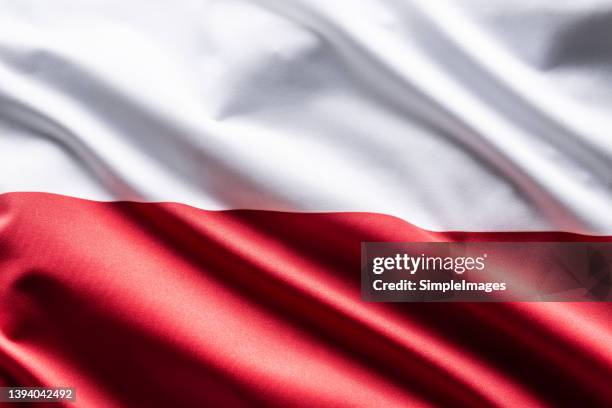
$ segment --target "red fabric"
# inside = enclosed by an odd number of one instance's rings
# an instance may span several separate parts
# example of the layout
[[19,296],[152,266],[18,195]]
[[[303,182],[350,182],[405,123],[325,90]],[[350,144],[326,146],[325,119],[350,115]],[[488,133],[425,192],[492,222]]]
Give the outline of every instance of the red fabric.
[[517,241],[591,240],[597,238],[557,233],[433,233],[419,229],[391,216],[361,213],[305,214],[252,211],[205,211],[178,204],[101,203],[42,193],[13,193],[0,195],[0,382],[4,385],[75,386],[80,407],[272,406],[521,406],[612,406],[612,306],[607,303],[515,303],[382,304],[361,302],[359,290],[360,241],[512,240]]

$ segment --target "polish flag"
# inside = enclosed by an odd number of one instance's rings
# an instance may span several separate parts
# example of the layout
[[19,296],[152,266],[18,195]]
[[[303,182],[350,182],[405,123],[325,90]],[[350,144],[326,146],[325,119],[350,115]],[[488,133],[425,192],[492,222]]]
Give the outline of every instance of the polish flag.
[[549,0],[514,2],[495,1],[363,0],[349,2],[316,0],[84,1],[3,0],[0,9],[0,386],[75,387],[78,401],[64,406],[101,407],[301,406],[308,407],[481,407],[608,406],[612,405],[612,307],[609,303],[367,303],[360,296],[360,242],[497,241],[608,241],[612,235],[612,92],[609,4],[604,1],[566,3]]

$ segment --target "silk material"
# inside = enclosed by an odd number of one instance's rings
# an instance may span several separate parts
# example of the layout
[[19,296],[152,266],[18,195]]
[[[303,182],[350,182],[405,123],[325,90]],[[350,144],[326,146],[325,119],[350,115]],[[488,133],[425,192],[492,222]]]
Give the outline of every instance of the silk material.
[[610,1],[432,1],[358,0],[350,3],[321,0],[153,0],[94,0],[0,0],[0,191],[45,191],[98,200],[174,201],[212,210],[237,208],[295,211],[363,211],[390,214],[432,230],[559,230],[595,234],[612,234],[609,113],[612,103],[610,68]]
[[366,240],[410,241],[469,240],[608,240],[612,234],[610,141],[612,3],[607,0],[556,1],[454,0],[170,0],[0,0],[0,382],[4,385],[75,386],[80,407],[259,406],[467,406],[612,406],[612,307],[608,304],[367,304],[359,299],[359,242]]
[[611,303],[388,304],[364,303],[359,296],[359,250],[361,241],[509,240],[513,241],[586,240],[590,237],[559,233],[438,233],[422,230],[393,217],[363,213],[304,214],[254,211],[204,211],[178,204],[102,203],[40,193],[13,193],[0,196],[0,300],[0,379],[4,385],[67,385],[76,387],[79,407],[301,406],[308,407],[438,406],[477,407],[609,406],[612,402]]

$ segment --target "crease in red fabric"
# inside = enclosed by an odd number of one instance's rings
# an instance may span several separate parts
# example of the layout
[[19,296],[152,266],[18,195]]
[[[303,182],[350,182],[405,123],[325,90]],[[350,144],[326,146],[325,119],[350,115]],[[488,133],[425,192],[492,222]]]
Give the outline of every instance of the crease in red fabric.
[[247,210],[207,211],[172,203],[97,202],[44,193],[8,193],[0,196],[0,381],[7,385],[75,386],[82,406],[469,406],[604,406],[612,404],[612,392],[608,385],[612,377],[612,306],[607,303],[515,303],[377,304],[360,301],[360,242],[364,241],[610,241],[612,237],[593,237],[559,232],[515,233],[434,232],[423,230],[391,216],[367,213],[289,213]]

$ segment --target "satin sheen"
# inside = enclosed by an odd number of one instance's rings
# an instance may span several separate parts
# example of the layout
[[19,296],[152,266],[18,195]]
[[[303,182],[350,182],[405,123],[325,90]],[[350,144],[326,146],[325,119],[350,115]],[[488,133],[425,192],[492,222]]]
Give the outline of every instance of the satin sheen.
[[391,214],[429,230],[555,230],[604,235],[612,233],[610,172],[612,87],[609,1],[428,1],[361,0],[350,2],[291,0],[153,1],[1,0],[0,23],[0,191],[41,191],[99,200],[173,201],[213,210],[237,208],[294,211],[361,211]]
[[250,0],[0,0],[0,386],[75,386],[78,407],[304,406],[315,407],[590,407],[612,407],[612,307],[609,303],[365,304],[359,296],[359,246],[361,241],[520,241],[610,240],[612,233],[611,111],[612,107],[612,3],[607,0],[556,1],[456,0]]
[[77,388],[78,407],[172,407],[217,406],[392,407],[417,406],[482,407],[609,406],[612,401],[611,303],[384,304],[366,303],[360,299],[359,264],[360,241],[446,241],[461,240],[556,241],[602,239],[559,233],[438,233],[422,230],[390,216],[362,213],[307,214],[254,211],[204,211],[180,204],[102,203],[40,193],[13,193],[0,196],[0,300],[0,382],[4,385],[69,385]]

